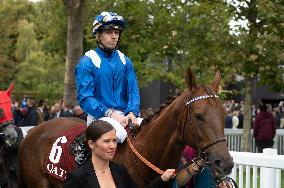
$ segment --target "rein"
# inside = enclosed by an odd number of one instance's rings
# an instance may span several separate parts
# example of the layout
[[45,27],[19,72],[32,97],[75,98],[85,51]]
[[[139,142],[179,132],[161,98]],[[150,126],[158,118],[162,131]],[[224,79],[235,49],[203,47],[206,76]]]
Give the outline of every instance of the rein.
[[157,173],[161,175],[165,172],[163,171],[150,162],[141,155],[135,148],[131,142],[128,136],[127,138],[127,142],[130,148],[137,157],[147,166],[153,170]]
[[[128,133],[127,142],[128,144],[133,153],[147,166],[157,173],[161,175],[165,172],[164,171],[157,167],[142,156],[135,148],[131,142]],[[206,158],[207,154],[205,152],[208,148],[220,142],[226,141],[226,138],[221,138],[214,141],[213,141],[201,149],[199,153],[199,156],[205,156],[201,158]],[[198,100],[209,98],[218,98],[218,95],[205,95],[197,97],[196,97],[186,102],[185,105],[187,106],[192,103]],[[183,135],[184,137],[184,133],[183,131]],[[189,111],[188,114],[189,116]]]

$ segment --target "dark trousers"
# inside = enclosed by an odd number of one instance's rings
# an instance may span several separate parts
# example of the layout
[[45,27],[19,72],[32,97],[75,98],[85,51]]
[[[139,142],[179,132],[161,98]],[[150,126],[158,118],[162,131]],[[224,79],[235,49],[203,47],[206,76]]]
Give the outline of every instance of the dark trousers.
[[274,143],[274,141],[272,140],[260,140],[256,139],[255,142],[256,145],[258,150],[258,153],[262,153],[263,151],[263,149],[268,148],[272,148]]

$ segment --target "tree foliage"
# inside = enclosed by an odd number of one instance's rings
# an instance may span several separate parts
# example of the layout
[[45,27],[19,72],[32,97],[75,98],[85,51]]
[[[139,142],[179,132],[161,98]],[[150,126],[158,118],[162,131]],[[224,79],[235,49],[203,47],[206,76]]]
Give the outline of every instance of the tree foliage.
[[136,1],[136,4],[131,1],[97,1],[88,5],[90,13],[92,11],[92,16],[87,18],[87,26],[85,29],[88,33],[85,46],[91,47],[93,42],[91,32],[91,26],[94,16],[103,10],[108,10],[115,11],[124,16],[127,21],[127,27],[121,38],[120,49],[132,58],[139,78],[140,85],[148,82],[154,79],[165,79],[173,82],[180,87],[184,87],[183,78],[183,74],[186,67],[190,66],[194,71],[199,73],[199,80],[203,81],[211,79],[209,72],[218,68],[222,71],[231,72],[228,68],[227,60],[233,37],[229,35],[229,29],[227,25],[229,17],[227,10],[230,8],[223,4],[217,4],[209,2],[197,3],[193,1],[163,0],[157,0],[153,1]]
[[284,3],[281,1],[244,0],[242,6],[237,7],[234,13],[236,19],[243,19],[248,20],[248,29],[242,31],[238,38],[239,43],[234,50],[234,52],[238,58],[231,60],[235,61],[236,66],[234,66],[237,73],[244,76],[245,80],[244,101],[245,107],[242,149],[245,151],[249,151],[250,145],[250,133],[252,121],[252,103],[253,95],[252,91],[253,85],[253,80],[257,80],[259,84],[266,84],[276,91],[280,91],[283,90],[283,79],[284,71],[283,67],[284,63],[283,46],[283,23],[284,11],[283,13]]
[[[58,97],[58,93],[62,94],[63,88],[65,54],[66,50],[66,19],[63,4],[60,0],[52,1],[42,1],[37,3],[33,3],[22,0],[11,1],[4,1],[3,12],[10,12],[6,22],[1,23],[1,28],[9,27],[12,32],[9,32],[10,38],[4,40],[11,49],[14,49],[11,51],[5,50],[5,53],[0,53],[2,57],[7,52],[9,55],[6,61],[0,64],[9,68],[3,71],[7,74],[1,74],[4,83],[3,87],[8,84],[10,80],[15,80],[16,92],[25,93],[29,93],[44,98],[51,98]],[[15,11],[10,11],[11,7],[15,7]],[[8,21],[12,24],[7,24]]]
[[[143,85],[154,79],[163,79],[171,81],[181,88],[184,87],[183,78],[183,73],[186,67],[190,66],[197,73],[198,80],[205,82],[213,76],[212,72],[217,69],[221,70],[224,83],[232,82],[231,77],[235,73],[251,79],[256,78],[262,83],[267,84],[278,91],[283,89],[282,69],[283,63],[283,13],[284,6],[282,1],[276,0],[271,1],[263,0],[239,1],[255,3],[256,10],[248,7],[235,7],[230,5],[237,0],[226,1],[216,0],[212,1],[206,0],[202,1],[192,0],[138,0],[134,1],[104,0],[86,0],[85,20],[83,44],[84,52],[96,46],[92,32],[92,24],[95,16],[103,11],[114,11],[123,16],[127,21],[127,27],[122,35],[119,48],[132,59],[137,73],[140,85]],[[8,87],[10,80],[17,79],[16,88],[25,91],[34,91],[51,96],[55,92],[63,93],[63,89],[67,38],[67,13],[62,0],[45,0],[35,3],[31,3],[25,0],[2,0],[0,11],[1,20],[0,25],[1,40],[0,57],[0,75],[1,87]],[[232,19],[249,19],[249,30],[240,28],[238,36],[230,34],[228,22]]]
[[20,63],[16,61],[15,54],[17,40],[18,32],[18,26],[19,20],[24,19],[30,19],[30,15],[33,14],[33,8],[31,3],[29,3],[25,0],[12,1],[10,0],[0,0],[0,40],[1,38],[0,47],[0,88],[3,89],[7,88],[12,80],[14,80],[16,72],[15,66]]
[[240,43],[234,51],[238,56],[236,69],[238,74],[251,78],[256,78],[259,80],[259,84],[266,84],[276,91],[283,89],[283,75],[284,71],[282,66],[284,65],[283,44],[283,35],[284,27],[283,23],[284,13],[284,3],[281,1],[266,1],[253,0],[249,1],[243,1],[247,3],[247,7],[241,7],[241,12],[235,12],[236,18],[247,18],[249,30],[245,30],[237,37]]

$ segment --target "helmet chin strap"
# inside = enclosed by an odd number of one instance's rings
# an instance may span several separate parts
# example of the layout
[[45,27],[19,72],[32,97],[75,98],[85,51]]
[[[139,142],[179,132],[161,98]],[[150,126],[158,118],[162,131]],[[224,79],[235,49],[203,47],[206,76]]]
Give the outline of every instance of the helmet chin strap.
[[111,54],[116,48],[117,47],[113,48],[109,48],[103,45],[102,43],[98,42],[99,46],[99,48],[106,52],[108,55],[112,55]]

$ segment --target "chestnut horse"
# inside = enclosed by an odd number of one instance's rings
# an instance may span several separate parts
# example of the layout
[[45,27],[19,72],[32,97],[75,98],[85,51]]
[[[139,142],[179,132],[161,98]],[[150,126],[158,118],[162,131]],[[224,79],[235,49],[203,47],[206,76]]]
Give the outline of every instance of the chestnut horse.
[[[190,145],[200,152],[206,153],[208,162],[216,174],[229,174],[233,167],[233,160],[229,153],[224,137],[224,126],[225,112],[222,104],[217,95],[219,83],[222,79],[218,70],[212,83],[208,85],[198,85],[195,81],[194,76],[189,68],[186,72],[185,80],[187,85],[187,89],[143,126],[142,130],[138,133],[132,143],[138,152],[146,159],[157,167],[163,170],[170,168],[177,168],[183,149],[186,145]],[[57,187],[62,187],[62,182],[48,176],[44,173],[43,168],[48,152],[58,133],[65,131],[79,124],[74,119],[63,118],[46,122],[33,129],[25,138],[20,147],[20,174],[21,180],[19,185],[21,188],[30,187],[38,188]],[[132,177],[140,187],[144,187],[147,183],[158,175],[158,174],[137,158],[126,142],[119,149],[118,155],[116,156],[115,161],[123,163],[127,168]]]

